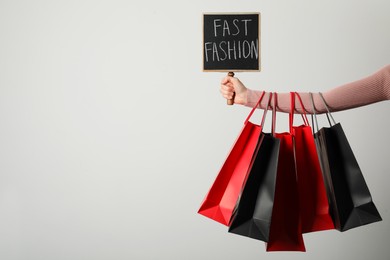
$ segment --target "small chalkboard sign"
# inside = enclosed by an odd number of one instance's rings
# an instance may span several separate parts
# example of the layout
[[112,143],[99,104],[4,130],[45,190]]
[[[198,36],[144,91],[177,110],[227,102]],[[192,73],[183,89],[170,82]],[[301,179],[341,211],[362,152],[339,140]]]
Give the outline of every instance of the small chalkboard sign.
[[260,71],[260,13],[205,13],[203,16],[203,71],[223,71],[227,72],[240,71]]

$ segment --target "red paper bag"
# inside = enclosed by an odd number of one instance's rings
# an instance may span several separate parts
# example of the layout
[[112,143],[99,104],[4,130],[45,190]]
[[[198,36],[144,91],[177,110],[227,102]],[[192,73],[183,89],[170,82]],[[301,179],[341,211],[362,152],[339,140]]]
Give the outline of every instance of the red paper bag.
[[[305,112],[302,115],[304,124],[300,126],[293,126],[294,112],[290,113],[290,132],[294,135],[295,154],[299,194],[300,212],[302,224],[302,232],[305,233],[324,230],[335,229],[334,224],[330,214],[330,210],[321,168],[312,130],[308,122]],[[295,111],[295,95],[299,99],[302,110],[305,111],[302,101],[298,93],[291,92],[291,97],[292,111]]]
[[[303,239],[301,225],[299,200],[298,185],[296,177],[296,173],[294,153],[293,138],[292,133],[276,133],[275,137],[280,139],[280,145],[276,183],[274,202],[271,221],[269,239],[266,245],[266,251],[306,251]],[[274,93],[275,101],[272,109],[275,110],[277,93]],[[273,117],[273,124],[275,124],[276,119],[274,110]]]
[[278,133],[275,135],[280,141],[280,145],[278,167],[276,181],[276,185],[270,230],[269,240],[266,246],[266,251],[305,251],[304,240],[303,242],[300,214],[298,188],[295,172],[295,166],[293,150],[293,141],[292,136],[288,133]]
[[251,111],[244,123],[244,126],[241,131],[216,178],[204,200],[202,203],[198,213],[225,225],[228,226],[235,206],[247,174],[249,166],[251,161],[262,129],[261,125],[257,125],[250,122],[249,120],[252,115],[264,96],[265,92],[263,92],[258,102]]

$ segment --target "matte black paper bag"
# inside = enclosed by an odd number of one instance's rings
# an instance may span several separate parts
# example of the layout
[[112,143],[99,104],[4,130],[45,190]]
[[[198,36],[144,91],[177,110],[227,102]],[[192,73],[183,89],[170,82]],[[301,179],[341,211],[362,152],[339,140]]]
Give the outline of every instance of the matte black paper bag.
[[[276,138],[272,134],[261,132],[248,172],[243,188],[232,215],[229,225],[229,232],[268,242],[273,207],[279,152],[280,140]],[[269,94],[268,107],[272,97],[272,93]],[[264,120],[267,110],[267,108],[264,112]]]
[[[344,231],[361,226],[382,220],[382,219],[372,199],[371,195],[360,168],[340,123],[336,123],[331,114],[321,93],[319,94],[328,112],[327,115],[330,127],[324,127],[314,134],[322,168],[329,201],[331,208],[331,214],[337,230]],[[315,113],[314,116],[315,122],[318,130],[318,125]],[[314,104],[312,96],[313,110],[314,111]]]
[[249,173],[248,178],[244,187],[236,208],[233,213],[229,229],[229,232],[268,242],[274,201],[279,152],[280,140],[274,137],[270,134],[261,133],[258,145],[258,149]]

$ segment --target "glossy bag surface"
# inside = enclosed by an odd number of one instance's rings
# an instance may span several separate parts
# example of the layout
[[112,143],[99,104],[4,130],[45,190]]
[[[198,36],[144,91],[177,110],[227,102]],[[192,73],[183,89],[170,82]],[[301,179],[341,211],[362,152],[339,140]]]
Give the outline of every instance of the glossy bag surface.
[[302,101],[298,93],[291,92],[291,97],[292,111],[294,111],[296,106],[294,102],[298,99],[303,112],[302,116],[303,120],[303,124],[299,126],[294,126],[294,114],[290,113],[290,131],[294,138],[294,147],[299,194],[300,214],[303,233],[334,229],[334,224],[330,213],[330,209],[324,182],[323,175],[320,164],[312,129],[308,121]]
[[222,224],[228,225],[235,206],[247,174],[249,166],[251,161],[262,129],[261,125],[254,124],[249,121],[252,115],[264,96],[264,92],[263,92],[256,106],[251,111],[244,123],[244,125],[237,138],[219,172],[215,180],[204,199],[198,211],[198,213]]
[[252,164],[239,201],[232,217],[232,221],[229,228],[229,232],[260,240],[267,242],[266,247],[267,251],[305,251],[300,224],[299,211],[298,191],[296,179],[292,135],[288,133],[275,134],[274,130],[276,120],[275,101],[273,107],[272,126],[272,130],[271,134],[261,133],[254,159]]
[[262,133],[258,143],[256,153],[249,172],[248,177],[239,200],[235,209],[228,232],[268,242],[269,236],[274,200],[279,152],[280,141],[276,138],[269,134]]
[[298,187],[296,176],[295,164],[293,146],[293,136],[289,133],[277,133],[276,136],[280,141],[280,148],[276,184],[274,204],[270,232],[269,240],[266,247],[267,251],[306,251],[302,234],[302,228],[300,216],[300,211]]
[[382,219],[374,203],[365,179],[349,143],[342,127],[340,123],[336,123],[331,115],[321,94],[320,95],[328,111],[328,118],[331,125],[330,127],[324,127],[315,133],[315,137],[325,181],[328,195],[331,207],[331,212],[336,228],[341,231],[345,231],[354,228],[382,220]]

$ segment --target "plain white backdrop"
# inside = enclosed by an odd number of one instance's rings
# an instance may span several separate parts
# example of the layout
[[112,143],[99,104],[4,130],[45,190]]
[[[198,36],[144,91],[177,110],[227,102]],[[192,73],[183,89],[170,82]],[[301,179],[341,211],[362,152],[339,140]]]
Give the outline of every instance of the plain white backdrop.
[[[389,63],[390,59],[390,2],[386,0],[358,1],[347,0],[313,1],[229,1],[181,1],[175,0],[157,1],[81,0],[42,1],[0,0],[0,259],[8,260],[205,259],[351,259],[387,260],[390,254],[389,147],[390,109],[388,101],[334,114],[335,119],[341,122],[361,167],[383,221],[346,232],[328,231],[305,235],[307,253],[266,253],[263,242],[228,233],[227,228],[196,213],[200,204],[219,170],[249,111],[248,107],[236,106],[228,107],[219,93],[219,83],[224,73],[202,73],[202,12],[261,12],[261,38],[262,72],[236,74],[250,88],[277,92],[300,91],[323,91],[368,76]],[[280,130],[288,129],[282,114],[278,122]]]

